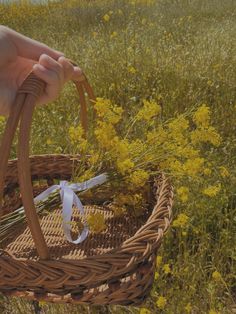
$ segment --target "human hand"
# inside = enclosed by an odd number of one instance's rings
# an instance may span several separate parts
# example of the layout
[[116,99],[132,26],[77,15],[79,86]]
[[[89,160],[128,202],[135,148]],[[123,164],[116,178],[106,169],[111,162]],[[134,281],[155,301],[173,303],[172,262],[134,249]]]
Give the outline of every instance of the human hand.
[[80,68],[74,66],[64,57],[62,52],[57,51],[39,42],[22,35],[4,26],[0,26],[0,115],[8,116],[14,101],[16,93],[23,81],[32,69],[36,76],[42,79],[46,83],[46,87],[44,93],[37,101],[37,105],[41,105],[47,103],[56,99],[64,85],[69,79],[77,80],[80,76],[82,72]]

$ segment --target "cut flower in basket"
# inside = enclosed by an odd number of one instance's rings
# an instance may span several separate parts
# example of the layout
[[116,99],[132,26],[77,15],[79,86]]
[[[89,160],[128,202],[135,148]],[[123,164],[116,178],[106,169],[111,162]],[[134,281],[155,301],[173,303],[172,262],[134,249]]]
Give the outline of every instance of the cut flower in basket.
[[[143,100],[139,108],[130,114],[131,118],[127,119],[127,112],[121,107],[115,104],[109,99],[97,98],[94,103],[95,115],[94,124],[85,145],[80,145],[85,139],[80,125],[69,128],[69,135],[72,151],[87,156],[84,164],[74,171],[74,180],[83,180],[95,175],[102,169],[108,173],[109,183],[113,192],[110,196],[110,207],[118,215],[122,215],[128,212],[133,215],[138,216],[143,214],[143,210],[147,207],[147,199],[150,192],[148,183],[155,176],[162,172],[167,173],[170,178],[184,178],[199,181],[204,172],[207,161],[201,149],[204,144],[206,153],[211,147],[220,145],[222,139],[215,129],[211,124],[211,112],[209,107],[204,104],[196,107],[174,118],[164,120],[162,116],[161,107],[155,99]],[[100,232],[106,228],[105,221],[100,218],[101,224]],[[90,221],[94,220],[91,215]]]
[[[204,104],[200,106],[174,118],[163,121],[161,117],[161,107],[154,99],[142,101],[139,109],[127,119],[123,119],[125,112],[123,108],[115,104],[109,99],[97,98],[94,104],[96,119],[86,140],[82,125],[71,126],[68,131],[68,135],[71,145],[72,154],[80,154],[81,160],[79,167],[73,169],[71,182],[83,182],[91,179],[101,172],[106,172],[107,182],[102,185],[97,185],[95,189],[86,189],[77,192],[82,202],[93,199],[94,195],[107,203],[116,216],[121,216],[128,213],[137,217],[143,215],[151,192],[149,183],[153,177],[163,172],[174,178],[186,178],[199,181],[200,176],[204,174],[206,160],[202,154],[200,149],[202,145],[206,145],[206,151],[212,146],[218,146],[221,141],[220,136],[211,124],[210,115],[210,108]],[[25,219],[23,208],[6,216],[0,227],[1,239],[4,240],[10,230]],[[48,208],[58,206],[61,202],[58,191],[51,191],[47,198],[43,197],[38,202],[37,209],[38,213],[46,213]],[[90,213],[87,219],[89,230],[96,233],[106,230],[106,221],[102,213],[95,214]],[[106,188],[104,184],[109,186],[110,194],[102,197]],[[70,226],[70,216],[65,223]],[[82,225],[81,219],[78,225]]]

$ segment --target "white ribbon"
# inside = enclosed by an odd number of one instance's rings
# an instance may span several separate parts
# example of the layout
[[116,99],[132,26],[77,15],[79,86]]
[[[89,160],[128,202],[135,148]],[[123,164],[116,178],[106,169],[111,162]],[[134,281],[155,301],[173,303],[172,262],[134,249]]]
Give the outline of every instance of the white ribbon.
[[70,224],[72,216],[73,211],[72,210],[73,205],[75,205],[79,212],[84,216],[84,209],[82,204],[79,198],[74,191],[83,191],[102,184],[107,181],[107,175],[108,174],[104,173],[89,180],[81,183],[75,183],[69,184],[67,180],[60,181],[60,184],[51,186],[48,189],[41,193],[33,199],[37,202],[42,200],[55,190],[60,189],[60,194],[63,206],[62,211],[62,220],[63,218],[62,226],[66,237],[69,242],[76,244],[80,243],[85,240],[87,236],[89,231],[88,226],[85,220],[84,228],[82,232],[74,242],[71,237],[71,224]]

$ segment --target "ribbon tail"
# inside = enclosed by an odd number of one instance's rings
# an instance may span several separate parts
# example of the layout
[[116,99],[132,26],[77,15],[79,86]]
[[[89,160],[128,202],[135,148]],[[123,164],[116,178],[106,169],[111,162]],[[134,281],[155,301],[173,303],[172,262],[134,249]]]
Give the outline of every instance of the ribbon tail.
[[75,191],[81,191],[85,190],[90,189],[98,185],[100,185],[106,182],[108,178],[106,173],[104,173],[102,174],[97,176],[93,178],[88,180],[81,183],[75,184],[71,184],[70,187]]
[[68,241],[73,242],[72,238],[71,237],[71,222],[72,212],[73,198],[73,194],[74,194],[72,190],[68,188],[64,188],[63,191],[61,189],[62,195],[62,201],[63,205],[62,212],[62,216],[63,222],[62,220],[62,225],[64,232],[65,235]]
[[[88,235],[89,231],[88,224],[87,226],[87,221],[85,221],[84,228],[81,234],[80,234],[76,240],[72,241],[74,244],[78,244],[84,241]],[[84,208],[80,200],[76,194],[74,192],[74,195],[73,202],[76,207],[81,214],[82,215],[84,216]]]

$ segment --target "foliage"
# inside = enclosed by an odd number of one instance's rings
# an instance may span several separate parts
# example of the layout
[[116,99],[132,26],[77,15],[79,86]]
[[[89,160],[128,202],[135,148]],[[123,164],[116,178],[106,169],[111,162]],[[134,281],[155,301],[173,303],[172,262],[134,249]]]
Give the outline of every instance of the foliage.
[[[140,309],[119,307],[91,308],[89,312],[100,313],[191,313],[233,313],[235,306],[235,226],[236,206],[235,184],[236,145],[235,58],[235,2],[230,0],[188,1],[150,0],[105,0],[83,1],[69,0],[40,5],[31,5],[24,1],[20,4],[0,5],[1,23],[65,52],[67,56],[78,62],[85,71],[99,97],[95,105],[98,119],[92,123],[88,141],[82,137],[78,114],[78,101],[72,85],[68,84],[59,100],[52,104],[37,109],[33,120],[31,153],[79,153],[91,152],[90,172],[78,171],[75,175],[81,180],[91,176],[104,166],[104,162],[118,172],[126,184],[134,183],[140,187],[147,177],[146,172],[151,173],[161,169],[170,175],[175,188],[174,218],[171,229],[158,253],[155,280],[150,298]],[[45,313],[87,312],[87,308],[65,305],[41,304]],[[1,303],[9,313],[29,313],[31,304],[13,298],[9,303]],[[130,209],[131,198],[121,193],[113,196],[116,202]],[[89,121],[93,119],[92,106],[89,110]],[[6,121],[1,118],[0,127],[2,131]],[[15,158],[16,150],[14,145],[11,156]],[[160,168],[150,168],[150,161]]]

